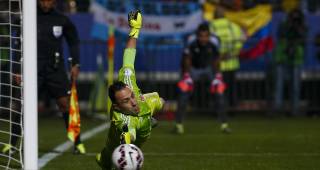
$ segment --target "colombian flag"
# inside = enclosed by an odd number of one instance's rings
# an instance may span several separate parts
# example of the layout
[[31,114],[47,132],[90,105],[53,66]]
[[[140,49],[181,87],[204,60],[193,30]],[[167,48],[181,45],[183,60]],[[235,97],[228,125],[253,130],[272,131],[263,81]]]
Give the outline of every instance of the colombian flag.
[[69,110],[69,121],[68,125],[67,134],[68,138],[73,142],[75,142],[76,138],[80,135],[80,115],[78,102],[78,98],[77,94],[76,85],[75,81],[73,81],[71,89],[70,105]]
[[[240,53],[240,58],[249,59],[254,59],[272,50],[274,45],[274,42],[271,33],[272,8],[270,5],[258,5],[254,7],[246,10],[237,11],[229,10],[225,10],[225,17],[231,21],[239,25],[243,30],[246,33],[247,39],[244,43],[243,47]],[[215,9],[214,5],[206,7],[209,10],[204,13],[204,17],[208,20],[212,20],[213,18],[212,14]],[[211,10],[211,12],[208,11]]]

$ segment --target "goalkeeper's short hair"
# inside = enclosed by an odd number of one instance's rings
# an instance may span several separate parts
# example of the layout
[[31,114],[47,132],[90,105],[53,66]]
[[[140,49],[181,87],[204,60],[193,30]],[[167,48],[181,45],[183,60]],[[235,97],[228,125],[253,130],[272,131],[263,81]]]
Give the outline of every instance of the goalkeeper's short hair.
[[115,94],[116,92],[121,90],[127,87],[128,86],[124,83],[120,81],[117,81],[111,85],[108,90],[109,94],[109,96],[112,102],[115,103],[116,103]]

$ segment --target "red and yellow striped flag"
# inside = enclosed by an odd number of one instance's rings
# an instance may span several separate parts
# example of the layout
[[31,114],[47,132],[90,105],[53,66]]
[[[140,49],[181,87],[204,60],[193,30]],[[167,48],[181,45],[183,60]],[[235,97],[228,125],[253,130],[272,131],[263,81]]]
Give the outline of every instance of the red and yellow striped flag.
[[73,81],[71,89],[70,105],[69,110],[69,120],[67,134],[68,138],[73,142],[75,142],[76,138],[80,135],[80,125],[81,127],[80,118],[80,114],[79,109],[77,92],[76,85],[75,81]]

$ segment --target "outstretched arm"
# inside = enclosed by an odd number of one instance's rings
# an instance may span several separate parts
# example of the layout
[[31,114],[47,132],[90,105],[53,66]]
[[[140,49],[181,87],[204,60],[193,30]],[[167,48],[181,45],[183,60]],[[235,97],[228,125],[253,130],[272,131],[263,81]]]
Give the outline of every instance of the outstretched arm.
[[140,91],[136,83],[136,80],[134,66],[136,53],[136,49],[137,37],[138,39],[140,29],[142,25],[142,16],[139,10],[131,12],[128,15],[128,20],[130,28],[129,38],[128,39],[126,47],[124,51],[123,59],[123,63],[122,67],[119,72],[119,81],[121,81],[128,85],[134,92],[136,96],[139,96],[139,91]]
[[128,14],[128,21],[130,29],[129,36],[129,38],[127,42],[125,52],[124,50],[123,63],[123,67],[129,66],[130,67],[134,68],[134,63],[136,51],[136,44],[142,24],[142,16],[140,11],[138,10],[134,11],[133,11]]

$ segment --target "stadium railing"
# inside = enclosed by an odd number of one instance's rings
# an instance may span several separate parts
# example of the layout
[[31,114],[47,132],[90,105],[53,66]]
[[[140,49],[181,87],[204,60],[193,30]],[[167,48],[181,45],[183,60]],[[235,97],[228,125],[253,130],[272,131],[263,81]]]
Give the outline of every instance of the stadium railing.
[[[183,42],[175,41],[152,42],[154,43],[143,42],[142,48],[139,47],[137,55],[137,75],[138,83],[145,92],[157,91],[166,99],[176,104],[177,94],[176,84],[179,78],[179,71],[182,47]],[[269,61],[270,54],[249,61],[253,67],[258,65],[262,69],[258,70],[252,69],[240,69],[236,75],[238,107],[233,109],[237,111],[259,110],[264,111],[269,108],[272,100],[273,88],[272,83],[273,81],[271,72],[273,69],[271,63],[264,63]],[[82,72],[79,81],[79,99],[85,109],[85,104],[89,98],[89,90],[80,90],[90,88],[95,78],[95,74],[96,68],[95,59],[98,54],[102,54],[104,57],[105,69],[107,60],[105,58],[106,50],[106,46],[105,42],[99,41],[81,41],[81,52]],[[317,94],[319,94],[320,77],[320,64],[312,65],[309,60],[305,65],[301,76],[302,80],[301,97],[302,100],[301,105],[306,111],[311,110],[319,110],[318,102],[320,98]],[[208,111],[212,110],[210,96],[208,92],[208,82],[202,81],[196,84],[198,88],[195,92],[191,100],[190,107],[193,111]],[[119,44],[115,52],[115,67],[116,71],[120,67],[123,44]],[[288,92],[285,92],[285,100],[289,96]],[[86,64],[91,64],[91,67],[83,66]],[[247,62],[246,67],[251,66]]]

